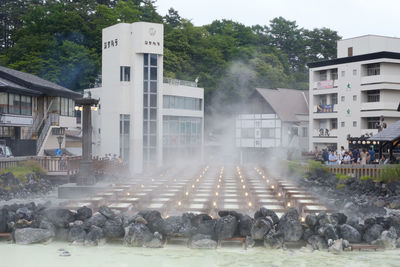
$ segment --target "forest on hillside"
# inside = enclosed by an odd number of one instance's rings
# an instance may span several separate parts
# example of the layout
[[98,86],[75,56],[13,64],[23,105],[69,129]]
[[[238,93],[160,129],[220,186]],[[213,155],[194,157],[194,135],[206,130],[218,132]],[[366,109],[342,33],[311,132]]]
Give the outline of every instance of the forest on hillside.
[[276,88],[280,87],[302,89],[308,89],[308,71],[306,63],[336,58],[336,41],[341,38],[336,31],[326,28],[306,29],[302,28],[294,22],[281,17],[274,18],[265,25],[246,26],[231,20],[216,20],[207,25],[196,26],[188,19],[181,17],[178,11],[171,7],[166,15],[158,14],[156,0],[9,0],[0,2],[0,65],[34,74],[76,91],[91,87],[101,78],[101,29],[122,22],[130,23],[140,21],[164,23],[164,76],[174,78],[193,81],[197,78],[200,86],[205,88],[206,112],[209,112],[214,99],[218,99],[218,106],[223,107],[228,104],[235,103],[252,93],[255,87]]

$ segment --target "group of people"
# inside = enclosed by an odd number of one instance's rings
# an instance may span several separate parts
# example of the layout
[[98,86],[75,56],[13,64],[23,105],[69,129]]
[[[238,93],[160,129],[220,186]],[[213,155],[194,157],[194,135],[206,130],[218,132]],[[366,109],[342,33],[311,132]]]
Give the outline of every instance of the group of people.
[[[359,164],[363,165],[370,164],[389,164],[389,158],[387,158],[383,155],[378,161],[376,158],[375,151],[372,145],[368,151],[364,148],[350,150],[346,151],[342,145],[337,153],[334,149],[326,148],[322,150],[322,155],[321,153],[322,161],[327,165],[350,164]],[[319,151],[317,147],[315,147],[314,155],[316,160],[321,160],[319,156],[320,155]]]

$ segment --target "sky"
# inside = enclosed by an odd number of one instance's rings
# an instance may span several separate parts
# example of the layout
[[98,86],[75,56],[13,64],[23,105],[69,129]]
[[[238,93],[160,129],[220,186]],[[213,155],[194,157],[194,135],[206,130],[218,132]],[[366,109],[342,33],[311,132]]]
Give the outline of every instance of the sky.
[[396,37],[400,37],[400,0],[285,0],[167,0],[157,0],[155,5],[158,6],[158,11],[161,15],[165,15],[170,7],[172,7],[177,10],[181,17],[191,20],[194,25],[198,26],[209,24],[214,20],[229,19],[249,26],[258,24],[263,25],[268,25],[271,19],[281,16],[290,21],[296,21],[300,28],[312,29],[326,27],[337,31],[339,35],[345,38],[349,38],[367,34],[375,34]]

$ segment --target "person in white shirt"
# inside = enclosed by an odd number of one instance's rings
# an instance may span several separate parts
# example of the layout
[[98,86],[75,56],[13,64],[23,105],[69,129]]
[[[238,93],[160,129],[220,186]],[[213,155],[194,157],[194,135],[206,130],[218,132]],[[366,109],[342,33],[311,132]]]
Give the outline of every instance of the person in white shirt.
[[343,164],[351,164],[351,159],[352,161],[351,157],[348,152],[345,152],[344,155],[343,160]]
[[330,155],[329,156],[329,164],[332,165],[337,165],[338,163],[338,158],[335,154],[335,152],[336,151],[332,150]]

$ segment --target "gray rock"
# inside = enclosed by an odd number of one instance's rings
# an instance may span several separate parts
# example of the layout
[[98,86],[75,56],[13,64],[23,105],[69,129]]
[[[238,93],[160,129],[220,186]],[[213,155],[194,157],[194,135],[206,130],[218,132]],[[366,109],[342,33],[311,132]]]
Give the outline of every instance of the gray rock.
[[394,209],[400,209],[400,200],[395,200],[389,203],[389,208]]
[[114,219],[107,219],[104,225],[103,230],[104,236],[108,238],[116,238],[123,237],[124,235],[124,231],[122,219],[119,217],[114,217]]
[[90,218],[92,215],[92,210],[89,208],[85,206],[82,207],[77,210],[76,219],[76,220],[80,220],[83,221]]
[[276,233],[274,229],[272,229],[265,235],[264,240],[264,247],[271,249],[279,249],[284,247],[284,244],[283,239],[281,234],[277,233]]
[[49,241],[54,235],[55,234],[51,231],[46,229],[32,228],[24,228],[20,229],[16,229],[14,234],[15,242],[18,244],[28,244],[41,243]]
[[139,223],[135,224],[132,224],[125,228],[124,243],[129,246],[141,247],[152,240],[153,238],[153,234],[146,225]]
[[164,229],[163,231],[166,236],[171,237],[188,237],[190,233],[190,220],[185,220],[183,216],[170,216],[164,220]]
[[327,241],[322,237],[318,235],[314,235],[308,239],[307,242],[312,246],[313,250],[321,250],[326,249],[328,248],[327,243]]
[[306,217],[305,222],[309,227],[313,229],[314,227],[318,222],[317,216],[314,214],[308,214]]
[[164,221],[159,211],[148,211],[143,217],[147,222],[147,226],[150,230],[152,232],[158,232],[164,234]]
[[239,233],[239,235],[243,237],[251,235],[251,229],[253,224],[253,220],[250,216],[246,215],[243,215],[240,219],[238,227]]
[[384,207],[386,203],[385,202],[383,199],[378,199],[374,202],[373,203],[374,205],[378,207]]
[[217,239],[223,239],[232,238],[236,232],[238,223],[236,217],[235,217],[231,215],[227,215],[217,220],[215,230],[217,237]]
[[271,221],[270,220],[259,217],[260,218],[257,218],[252,226],[251,231],[251,236],[253,240],[264,240],[264,236],[271,230],[273,226]]
[[191,243],[191,248],[196,249],[216,249],[217,245],[217,242],[213,240],[209,239],[202,239]]
[[336,229],[333,225],[328,223],[318,229],[318,234],[325,237],[326,240],[330,239],[335,240],[339,239],[338,238],[338,235],[336,231]]
[[101,206],[100,208],[99,206],[98,212],[100,213],[108,219],[113,219],[116,215],[111,209],[106,206]]
[[387,249],[392,249],[396,248],[397,233],[393,227],[389,228],[391,229],[382,232],[380,238],[384,247]]
[[378,224],[375,224],[371,226],[365,231],[363,238],[366,242],[371,242],[379,238],[384,229],[383,228],[382,226]]
[[68,239],[69,242],[84,242],[86,238],[86,233],[82,225],[75,225],[71,227],[69,232]]
[[53,224],[46,220],[42,220],[41,222],[40,220],[39,228],[44,229],[46,229],[52,231],[54,234],[55,235],[57,229]]
[[18,209],[17,208],[16,213],[20,220],[21,219],[32,220],[32,214],[33,212],[26,207],[22,207]]
[[292,208],[280,219],[278,226],[278,231],[282,233],[285,241],[299,241],[301,238],[303,234],[303,228],[300,221],[298,220],[299,216],[297,210]]
[[358,230],[353,227],[352,226],[347,224],[344,224],[339,226],[340,236],[344,239],[351,243],[360,243],[361,241],[361,235],[358,231]]
[[51,208],[43,211],[43,216],[50,222],[55,226],[60,228],[63,227],[65,228],[68,227],[69,223],[73,222],[75,219],[75,214],[69,210],[67,209],[55,208]]
[[331,220],[334,219],[337,223],[337,224],[341,225],[346,223],[347,219],[347,216],[345,214],[341,213],[335,213],[331,214]]
[[202,234],[211,236],[213,238],[211,239],[216,239],[215,227],[216,227],[217,220],[213,219],[211,220],[207,220],[201,221],[199,225],[195,228],[193,228],[192,233],[192,235],[198,234]]
[[252,238],[251,236],[246,236],[245,243],[246,241],[246,247],[251,248],[255,246],[255,242]]
[[338,239],[332,242],[334,243],[328,248],[328,251],[333,253],[338,254],[342,252],[343,250],[343,239]]
[[209,235],[200,234],[196,234],[192,236],[191,239],[192,242],[197,241],[203,239],[211,239],[213,238]]
[[263,218],[267,217],[267,216],[272,218],[273,225],[274,224],[278,224],[279,222],[279,218],[274,211],[268,209],[263,207],[261,207],[254,215],[254,219]]
[[55,237],[56,240],[61,241],[68,241],[69,229],[65,228],[56,228]]
[[86,236],[86,241],[91,245],[98,245],[101,239],[102,240],[104,238],[104,234],[102,229],[101,228],[94,225],[93,224],[90,228],[90,229]]
[[85,229],[90,229],[91,226],[94,225],[101,228],[104,227],[105,223],[107,219],[105,216],[98,212],[94,214],[90,218],[84,221],[84,225]]
[[144,246],[150,248],[161,248],[163,247],[162,236],[160,233],[156,232],[153,234],[153,238],[150,241],[145,243]]

